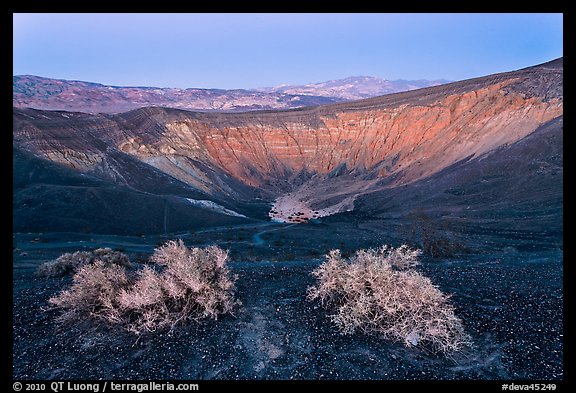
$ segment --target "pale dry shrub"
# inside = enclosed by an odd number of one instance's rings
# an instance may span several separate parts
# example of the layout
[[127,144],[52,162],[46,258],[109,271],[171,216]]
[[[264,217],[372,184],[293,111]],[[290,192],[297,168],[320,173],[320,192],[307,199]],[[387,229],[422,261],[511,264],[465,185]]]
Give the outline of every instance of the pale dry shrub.
[[230,313],[239,302],[234,299],[235,280],[226,265],[228,258],[227,252],[215,246],[203,248],[188,248],[180,241],[170,241],[156,249],[150,260],[157,265],[156,269],[146,265],[134,275],[129,276],[124,266],[100,260],[81,266],[74,275],[72,287],[49,300],[51,304],[64,310],[62,321],[83,320],[89,317],[95,317],[114,324],[118,324],[131,331],[138,334],[168,327],[172,329],[180,322],[210,318],[216,319],[221,314]]
[[92,251],[79,251],[72,253],[66,253],[54,260],[45,263],[39,266],[35,275],[47,277],[57,277],[67,275],[77,271],[81,266],[92,264],[97,261],[103,262],[105,266],[117,265],[125,267],[130,267],[130,262],[127,256],[123,253],[107,248],[99,248]]
[[133,286],[120,292],[118,299],[123,312],[129,315],[129,329],[137,333],[168,327],[172,328],[182,321],[208,318],[217,319],[220,314],[231,313],[236,305],[241,303],[234,299],[235,281],[236,277],[232,276],[226,265],[228,260],[227,252],[216,246],[201,248],[188,248],[180,241],[170,241],[156,249],[150,260],[164,269],[159,273],[149,267],[141,270]]
[[318,279],[317,285],[308,289],[308,299],[319,299],[324,306],[335,311],[331,318],[343,334],[352,334],[357,331],[380,334],[387,339],[401,342],[408,346],[422,345],[445,354],[460,350],[469,344],[469,337],[465,332],[461,320],[455,315],[454,308],[449,301],[449,296],[443,293],[425,276],[413,269],[418,263],[419,250],[412,250],[404,245],[396,249],[385,246],[378,249],[361,250],[348,259],[342,258],[339,250],[331,250],[325,262],[311,273]]
[[118,295],[120,290],[130,284],[125,267],[114,264],[107,264],[101,260],[79,267],[73,277],[73,283],[70,289],[64,290],[57,296],[49,299],[49,303],[62,309],[61,321],[68,322],[85,319],[87,317],[96,317],[115,323],[123,321],[119,310]]

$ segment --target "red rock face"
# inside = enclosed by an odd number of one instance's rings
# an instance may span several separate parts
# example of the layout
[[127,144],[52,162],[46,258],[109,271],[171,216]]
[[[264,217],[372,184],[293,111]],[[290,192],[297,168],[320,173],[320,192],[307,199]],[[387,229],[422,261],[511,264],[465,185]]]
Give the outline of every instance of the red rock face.
[[313,173],[326,174],[344,163],[347,169],[378,170],[378,176],[386,176],[403,171],[402,183],[410,182],[427,176],[471,155],[479,155],[502,145],[512,143],[528,135],[541,124],[562,114],[563,108],[562,101],[555,99],[545,102],[536,98],[523,98],[520,93],[504,94],[505,83],[499,83],[463,94],[451,95],[427,105],[402,105],[398,107],[335,113],[331,116],[319,116],[323,125],[317,129],[301,123],[287,122],[278,127],[257,124],[208,128],[195,123],[167,124],[166,138],[173,141],[178,140],[179,147],[204,145],[210,157],[221,167],[238,179],[253,186],[262,186],[262,178],[253,176],[254,170],[268,177],[278,176],[278,166],[284,167],[296,172],[304,169]]

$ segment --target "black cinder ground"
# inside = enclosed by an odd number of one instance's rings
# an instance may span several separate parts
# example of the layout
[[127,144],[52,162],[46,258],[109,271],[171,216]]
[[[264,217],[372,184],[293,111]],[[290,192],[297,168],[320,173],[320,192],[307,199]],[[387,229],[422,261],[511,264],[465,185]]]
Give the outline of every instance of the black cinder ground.
[[99,379],[362,379],[407,380],[452,379],[504,379],[559,380],[563,378],[562,251],[541,252],[472,256],[466,258],[423,263],[419,269],[444,291],[453,294],[452,300],[474,342],[474,347],[449,359],[431,354],[419,348],[408,348],[371,336],[344,336],[338,333],[318,303],[305,300],[306,289],[315,281],[310,272],[322,261],[316,260],[281,262],[231,262],[231,269],[239,275],[237,293],[243,305],[234,316],[227,316],[216,321],[182,326],[171,334],[164,332],[138,337],[118,329],[89,323],[73,326],[61,326],[56,322],[57,310],[46,310],[47,300],[71,283],[71,278],[37,278],[28,264],[14,269],[13,374],[14,379]]

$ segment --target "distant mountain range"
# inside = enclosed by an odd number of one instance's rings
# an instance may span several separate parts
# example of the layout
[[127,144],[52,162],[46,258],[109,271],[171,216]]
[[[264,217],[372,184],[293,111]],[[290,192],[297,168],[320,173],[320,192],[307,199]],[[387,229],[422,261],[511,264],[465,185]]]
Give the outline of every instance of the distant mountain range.
[[445,84],[452,81],[443,79],[430,81],[422,79],[420,80],[404,80],[400,79],[391,81],[377,77],[365,76],[356,76],[342,79],[332,80],[325,82],[302,85],[281,85],[274,87],[256,89],[254,90],[270,93],[281,93],[295,95],[302,95],[328,97],[340,100],[353,100],[367,98],[394,93],[412,90]]
[[450,82],[446,80],[429,81],[425,80],[408,81],[404,80],[389,81],[381,78],[361,76],[304,85],[286,85],[248,90],[242,89],[227,90],[221,89],[134,87],[109,86],[90,82],[53,79],[30,75],[13,76],[13,107],[53,110],[75,111],[89,113],[118,113],[143,107],[155,106],[204,111],[240,112],[254,110],[288,109],[320,105],[365,98],[437,85]]

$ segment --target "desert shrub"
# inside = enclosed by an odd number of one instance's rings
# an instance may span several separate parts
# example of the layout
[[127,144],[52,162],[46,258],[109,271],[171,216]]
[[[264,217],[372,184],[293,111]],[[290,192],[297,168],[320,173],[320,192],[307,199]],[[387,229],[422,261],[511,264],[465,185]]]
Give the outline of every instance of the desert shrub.
[[130,276],[124,266],[100,260],[81,266],[74,275],[72,287],[49,300],[51,304],[64,310],[61,321],[81,320],[92,317],[116,324],[138,334],[168,327],[172,329],[180,322],[210,318],[216,319],[221,314],[230,313],[239,302],[234,299],[235,279],[230,273],[226,265],[228,258],[227,252],[215,246],[203,248],[187,248],[181,240],[170,241],[156,249],[150,260],[155,266],[146,266]]
[[54,260],[45,263],[39,266],[36,272],[37,275],[47,277],[57,277],[67,275],[77,271],[81,266],[92,264],[99,260],[106,266],[117,265],[125,267],[130,267],[130,262],[128,258],[124,253],[113,250],[109,248],[99,248],[92,251],[79,251],[72,253],[66,253]]
[[116,323],[122,321],[119,309],[118,297],[119,291],[130,283],[124,266],[113,264],[107,264],[101,260],[79,267],[73,277],[73,283],[70,289],[62,291],[58,296],[50,298],[49,303],[65,310],[59,319],[66,322],[85,319],[85,317],[95,317]]
[[433,218],[423,211],[419,209],[410,212],[407,216],[409,223],[410,232],[408,236],[409,242],[422,249],[425,254],[433,258],[441,258],[452,257],[459,253],[466,252],[466,247],[458,238],[455,231],[451,227],[448,222],[437,217]]
[[137,333],[168,327],[172,328],[181,321],[209,318],[217,319],[220,314],[230,313],[239,302],[234,299],[235,280],[226,265],[228,258],[227,252],[216,246],[201,248],[187,248],[181,240],[171,241],[156,249],[150,260],[164,269],[159,274],[149,266],[140,271],[134,285],[121,291],[118,298],[121,308],[129,317],[129,329]]
[[413,269],[418,263],[419,250],[412,250],[404,245],[398,248],[385,247],[358,251],[347,260],[342,257],[339,250],[330,251],[325,262],[311,273],[318,279],[317,285],[308,289],[308,299],[319,299],[324,306],[335,311],[330,317],[343,334],[352,334],[358,331],[370,334],[379,334],[388,339],[401,342],[408,346],[422,345],[447,354],[460,349],[469,344],[469,338],[465,332],[461,320],[454,314],[454,308],[449,302],[449,296],[443,293],[425,276]]

